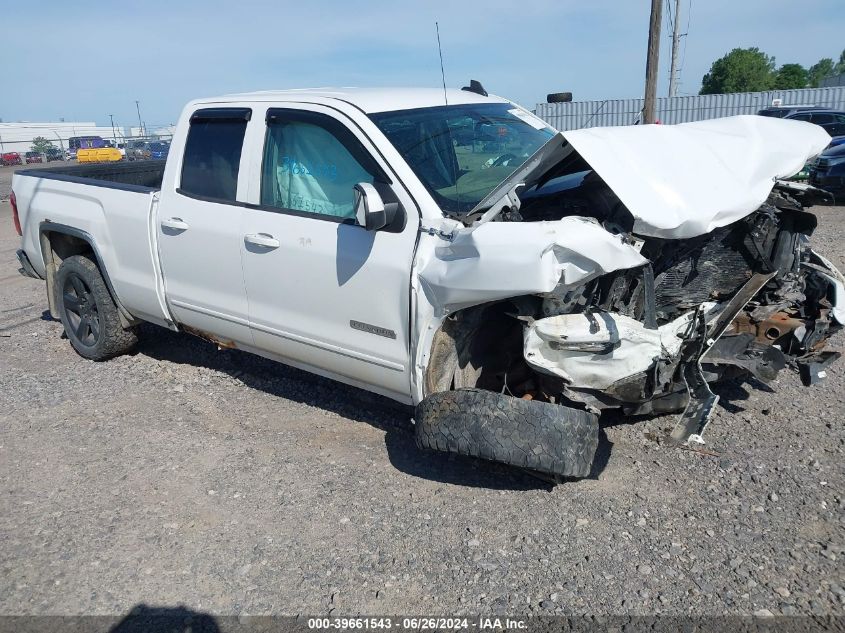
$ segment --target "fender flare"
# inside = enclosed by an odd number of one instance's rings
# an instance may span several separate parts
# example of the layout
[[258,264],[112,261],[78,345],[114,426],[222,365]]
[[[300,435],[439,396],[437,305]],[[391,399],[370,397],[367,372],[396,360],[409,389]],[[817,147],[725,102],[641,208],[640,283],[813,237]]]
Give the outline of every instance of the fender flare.
[[49,244],[48,234],[57,233],[75,237],[87,243],[94,255],[95,261],[102,275],[108,290],[117,307],[123,326],[128,327],[138,322],[138,319],[131,314],[122,303],[115,290],[96,242],[91,234],[79,228],[47,220],[40,223],[39,228],[39,242],[41,246],[41,253],[45,267],[50,313],[55,318],[59,318],[53,290],[53,281],[57,268],[53,259],[53,251]]

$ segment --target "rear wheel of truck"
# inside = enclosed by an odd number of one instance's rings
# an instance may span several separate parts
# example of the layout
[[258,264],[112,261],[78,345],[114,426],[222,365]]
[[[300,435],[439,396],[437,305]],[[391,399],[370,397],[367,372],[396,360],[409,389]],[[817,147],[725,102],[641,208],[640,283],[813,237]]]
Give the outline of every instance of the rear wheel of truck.
[[563,478],[581,478],[589,475],[598,445],[598,417],[590,412],[550,403],[523,399],[481,389],[459,389],[435,393],[423,400],[417,407],[415,432],[417,445],[422,448],[455,453],[508,464]]
[[88,256],[76,255],[64,259],[56,275],[56,295],[61,320],[66,334],[74,349],[85,358],[97,361],[105,360],[130,351],[138,341],[134,330],[122,327],[117,307],[95,262]]

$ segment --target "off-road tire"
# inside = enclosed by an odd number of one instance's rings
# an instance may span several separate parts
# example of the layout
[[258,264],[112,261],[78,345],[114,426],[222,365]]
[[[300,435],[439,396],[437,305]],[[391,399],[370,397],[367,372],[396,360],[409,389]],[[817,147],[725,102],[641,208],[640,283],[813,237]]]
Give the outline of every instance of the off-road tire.
[[436,393],[426,398],[417,406],[415,432],[417,446],[422,448],[455,453],[503,463],[565,478],[581,478],[589,475],[598,444],[598,417],[589,412],[549,403],[521,399],[481,389],[461,389]]
[[[90,360],[101,361],[129,352],[137,342],[135,329],[123,329],[118,310],[96,263],[86,255],[75,255],[64,260],[58,270],[55,282],[55,292],[60,318],[69,341],[78,354]],[[87,321],[88,325],[84,326],[83,321]]]
[[551,93],[547,95],[547,103],[564,103],[572,101],[572,92],[562,92],[560,93]]

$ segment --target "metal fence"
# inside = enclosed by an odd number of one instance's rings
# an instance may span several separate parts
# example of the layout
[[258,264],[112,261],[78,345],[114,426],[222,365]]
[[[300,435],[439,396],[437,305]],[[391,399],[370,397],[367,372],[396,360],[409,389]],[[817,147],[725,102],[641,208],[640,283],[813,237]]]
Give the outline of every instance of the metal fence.
[[[836,87],[727,94],[666,97],[657,99],[657,118],[663,124],[674,124],[742,114],[753,114],[772,104],[778,98],[783,106],[796,105],[807,105],[822,106],[840,110],[845,108],[845,86]],[[563,131],[588,127],[630,125],[639,121],[643,105],[643,99],[625,99],[621,100],[587,101],[564,103],[542,103],[537,105],[536,114],[557,129]]]

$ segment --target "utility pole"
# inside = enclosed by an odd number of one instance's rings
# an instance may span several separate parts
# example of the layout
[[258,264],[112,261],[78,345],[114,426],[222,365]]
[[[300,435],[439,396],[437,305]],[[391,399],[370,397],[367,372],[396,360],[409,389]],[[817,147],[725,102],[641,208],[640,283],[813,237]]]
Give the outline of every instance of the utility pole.
[[662,14],[662,0],[652,0],[648,42],[648,47],[646,67],[646,79],[642,123],[647,124],[655,123],[656,117],[656,95],[660,37]]
[[144,131],[139,106],[139,101],[135,100],[139,123],[139,134],[144,137]]
[[114,144],[115,142],[115,147],[117,147],[117,143],[116,136],[113,119],[113,115],[111,113],[110,115],[110,119],[113,136]]
[[680,20],[681,0],[674,0],[675,4],[675,9],[672,41],[670,74],[669,81],[669,90],[668,97],[674,97],[677,95],[678,67],[678,52],[680,41]]

